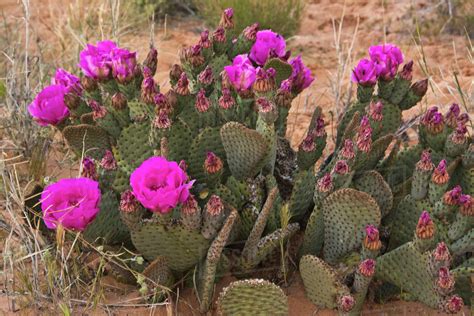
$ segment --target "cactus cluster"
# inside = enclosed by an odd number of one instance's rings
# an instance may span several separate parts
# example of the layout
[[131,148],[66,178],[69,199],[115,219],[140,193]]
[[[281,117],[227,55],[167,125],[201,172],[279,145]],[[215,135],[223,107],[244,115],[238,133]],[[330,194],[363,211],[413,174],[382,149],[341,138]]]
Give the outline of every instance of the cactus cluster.
[[[313,78],[299,56],[291,58],[284,39],[270,30],[259,31],[257,23],[238,34],[233,30],[233,9],[225,9],[217,30],[202,32],[198,43],[180,51],[180,63],[172,66],[169,76],[171,87],[165,94],[154,81],[157,64],[157,50],[152,47],[143,63],[137,63],[136,55],[107,41],[88,46],[81,54],[81,66],[84,76],[80,79],[63,71],[57,73],[54,84],[40,93],[30,107],[31,114],[43,125],[52,124],[61,132],[69,147],[81,160],[81,175],[100,186],[100,207],[96,196],[93,208],[83,203],[81,189],[64,187],[59,195],[51,185],[45,188],[42,197],[43,212],[48,228],[62,227],[83,231],[83,236],[91,242],[110,245],[125,245],[144,257],[146,266],[140,273],[141,292],[160,300],[163,288],[172,288],[177,279],[195,281],[201,312],[207,312],[212,306],[214,284],[220,275],[227,272],[245,280],[235,281],[218,296],[217,308],[224,315],[250,314],[257,305],[263,315],[284,315],[288,313],[287,299],[282,289],[268,281],[249,278],[305,226],[297,260],[308,298],[316,305],[355,315],[360,312],[369,291],[376,297],[403,292],[432,307],[454,313],[470,302],[473,241],[473,205],[474,147],[466,129],[469,118],[454,104],[444,117],[434,108],[429,109],[418,124],[420,143],[402,150],[396,135],[402,123],[402,112],[416,105],[427,92],[427,79],[412,83],[413,62],[408,62],[398,71],[404,56],[396,46],[388,44],[370,47],[370,59],[362,59],[353,72],[353,80],[358,83],[357,98],[339,122],[335,149],[315,172],[315,165],[322,156],[327,138],[322,110],[316,107],[305,137],[294,151],[285,138],[286,122],[292,100],[312,83]],[[71,225],[80,217],[82,225]]]

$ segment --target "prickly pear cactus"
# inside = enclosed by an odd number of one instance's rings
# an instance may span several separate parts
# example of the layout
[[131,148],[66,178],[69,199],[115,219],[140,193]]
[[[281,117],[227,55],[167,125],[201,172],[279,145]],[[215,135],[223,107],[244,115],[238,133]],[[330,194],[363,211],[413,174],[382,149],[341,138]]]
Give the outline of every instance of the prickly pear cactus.
[[234,282],[222,290],[217,303],[220,314],[225,315],[249,315],[257,313],[263,315],[288,315],[288,299],[280,287],[268,281],[260,279],[249,279]]

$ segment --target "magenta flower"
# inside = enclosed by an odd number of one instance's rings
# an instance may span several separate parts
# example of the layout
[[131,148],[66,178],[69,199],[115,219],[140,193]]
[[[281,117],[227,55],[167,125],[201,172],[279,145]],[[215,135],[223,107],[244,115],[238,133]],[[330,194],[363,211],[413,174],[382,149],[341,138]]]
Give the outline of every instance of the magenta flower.
[[250,53],[250,58],[258,64],[263,66],[269,58],[277,57],[281,57],[285,56],[286,52],[286,46],[285,39],[280,35],[269,30],[264,30],[257,32],[256,41],[252,47]]
[[377,75],[375,65],[371,60],[365,59],[361,59],[357,65],[352,72],[351,77],[352,81],[363,86],[374,86],[377,80]]
[[249,59],[246,55],[239,55],[234,58],[232,65],[227,66],[223,67],[227,74],[229,80],[234,87],[238,91],[244,91],[249,89],[255,81],[256,77],[256,70]]
[[143,162],[131,175],[130,179],[130,183],[134,194],[140,203],[146,208],[153,212],[166,213],[170,211],[180,203],[184,203],[190,195],[189,191],[195,181],[188,181],[188,176],[179,166],[175,161],[167,161],[164,157],[157,157],[152,157]]
[[101,195],[98,182],[92,180],[87,178],[73,178],[69,179],[63,179],[46,187],[42,193],[41,198],[41,206],[43,214],[43,219],[46,226],[50,229],[54,229],[61,225],[66,228],[79,231],[83,231],[95,218],[99,210],[99,206]]
[[304,89],[308,87],[315,79],[311,74],[311,70],[304,65],[300,54],[298,56],[289,61],[289,62],[293,69],[292,74],[289,79],[290,79],[292,83],[292,87],[296,93],[300,93]]
[[386,80],[390,80],[394,78],[398,70],[398,66],[403,63],[404,57],[400,49],[396,46],[392,44],[386,44],[382,45],[371,46],[369,49],[370,60],[371,59],[375,66],[377,76],[379,76]]
[[83,91],[80,81],[80,79],[76,76],[64,70],[65,69],[58,68],[56,71],[55,75],[51,80],[51,84],[54,85],[61,85],[65,87],[66,91],[66,93],[73,93],[79,96],[82,95],[82,89]]
[[111,41],[101,41],[97,42],[96,46],[88,44],[86,49],[82,50],[80,54],[80,61],[79,66],[82,70],[85,76],[90,77],[94,79],[107,79],[109,76],[111,68],[111,54],[113,49],[117,48],[116,44]]
[[66,88],[62,85],[55,84],[45,87],[35,98],[32,103],[28,107],[28,111],[40,125],[45,126],[49,124],[52,125],[56,125],[69,116],[69,110],[65,104],[64,99],[66,92]]
[[131,52],[125,49],[116,48],[111,51],[111,64],[113,76],[117,79],[117,81],[123,84],[127,83],[131,81],[135,74],[137,69],[137,65],[136,52]]

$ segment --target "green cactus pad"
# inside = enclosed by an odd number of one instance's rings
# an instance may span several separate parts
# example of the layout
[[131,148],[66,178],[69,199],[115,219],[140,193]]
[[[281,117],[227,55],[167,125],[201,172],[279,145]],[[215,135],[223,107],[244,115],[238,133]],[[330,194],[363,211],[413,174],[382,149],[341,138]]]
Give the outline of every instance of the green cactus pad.
[[396,132],[400,125],[402,121],[402,117],[401,110],[397,106],[390,103],[386,101],[382,101],[383,105],[382,113],[383,117],[381,129],[378,133],[374,133],[373,138],[374,139]]
[[152,297],[152,301],[159,301],[166,293],[166,289],[172,285],[174,281],[174,277],[169,268],[165,257],[159,256],[154,260],[144,269],[142,273],[146,278],[146,282],[148,289],[148,293],[145,293]]
[[172,225],[166,226],[161,223],[158,223],[156,219],[152,219],[144,222],[143,226],[138,230],[132,232],[132,239],[133,243],[139,252],[148,260],[153,260],[160,255],[165,257],[171,270],[180,272],[185,271],[193,267],[205,256],[211,242],[206,240],[200,232],[192,232],[178,225]]
[[468,232],[464,235],[464,236],[452,243],[451,247],[450,248],[451,252],[456,255],[462,255],[469,252],[474,252],[474,228],[473,228]]
[[224,288],[220,294],[217,304],[219,313],[225,316],[269,315],[288,315],[288,299],[280,287],[268,281],[260,279],[249,279],[232,282],[228,287]]
[[93,118],[94,113],[92,112],[88,112],[90,113],[86,113],[82,115],[81,114],[80,121],[82,124],[95,125],[95,122]]
[[93,222],[89,225],[83,233],[85,239],[91,242],[99,240],[105,244],[112,245],[127,243],[130,239],[130,234],[127,228],[123,223],[120,217],[119,203],[113,191],[110,191],[101,196],[100,210]]
[[360,191],[365,192],[371,195],[377,202],[380,208],[382,216],[384,216],[388,214],[392,208],[393,204],[393,197],[392,192],[389,186],[378,172],[371,170],[363,173],[354,180],[354,188]]
[[266,69],[272,68],[275,69],[276,73],[275,78],[275,82],[277,87],[280,87],[282,81],[288,79],[291,75],[293,70],[292,66],[288,63],[278,58],[272,58],[267,61],[264,67]]
[[214,78],[220,78],[220,74],[223,70],[225,66],[229,65],[232,63],[225,54],[223,54],[215,57],[210,61],[209,66],[211,67],[213,74]]
[[119,193],[123,192],[128,189],[130,185],[129,174],[119,168],[118,168],[115,173],[115,178],[113,182],[112,187],[115,191]]
[[108,133],[100,127],[86,124],[81,124],[73,126],[66,126],[62,132],[70,148],[81,158],[83,151],[85,156],[89,156],[95,159],[101,159],[105,153],[105,149],[110,149],[110,143]]
[[[208,127],[203,130],[192,142],[190,147],[189,156],[186,162],[188,165],[188,172],[192,179],[196,179],[197,183],[202,183],[206,181],[207,177],[204,171],[204,162],[206,158],[207,152],[212,151],[225,162],[225,151],[221,141],[220,130],[219,128],[212,128]],[[189,142],[187,146],[189,148]]]
[[474,283],[472,277],[474,274],[474,258],[472,257],[463,262],[461,265],[450,271],[455,279],[455,293],[459,294],[463,299],[466,305],[472,306],[473,301],[474,297],[474,293],[472,290]]
[[414,234],[418,220],[423,210],[427,210],[430,211],[432,207],[430,203],[426,199],[420,200],[416,200],[411,197],[411,195],[407,195],[398,205],[396,209],[392,212],[386,221],[391,233],[390,236],[389,249],[394,249],[403,244],[413,239]]
[[255,130],[250,129],[239,123],[235,122],[229,122],[222,127],[220,132],[227,158],[228,164],[233,176],[237,179],[243,179],[255,176],[263,166],[268,152],[268,145],[262,135]]
[[237,210],[233,209],[216,237],[209,248],[206,259],[201,267],[200,284],[200,289],[199,293],[200,299],[200,309],[203,314],[208,311],[212,300],[217,268],[220,261],[223,250],[228,241],[235,222],[238,217]]
[[290,199],[288,203],[292,221],[298,221],[304,217],[306,213],[310,210],[313,203],[313,197],[316,178],[311,170],[309,171],[300,171],[296,176],[294,180],[294,185]]
[[[357,101],[350,106],[345,113],[341,121],[339,122],[337,130],[337,134],[336,147],[340,147],[339,146],[344,139],[351,138],[346,136],[346,132],[349,126],[353,126],[353,129],[359,125],[361,116],[361,113],[365,113],[365,109],[369,102],[362,103]],[[354,119],[355,112],[359,112],[358,119]]]
[[136,100],[135,100],[128,102],[129,112],[130,117],[132,121],[139,122],[144,120],[149,119],[154,117],[154,107]]
[[411,85],[411,81],[403,79],[404,78],[397,77],[395,80],[395,84],[392,93],[390,97],[390,101],[394,104],[399,104],[403,99],[409,90]]
[[337,298],[341,295],[345,295],[350,293],[349,289],[343,284],[339,280],[334,270],[325,262],[316,256],[310,255],[304,255],[300,262],[299,269],[305,289],[306,295],[311,301],[313,303],[319,307],[324,308],[335,309],[337,306]]
[[413,243],[409,242],[394,250],[386,253],[377,259],[376,277],[380,279],[391,283],[410,293],[414,297],[420,301],[433,308],[437,308],[440,297],[434,288],[432,280],[432,276],[429,269],[429,256],[428,252],[424,253],[419,252]]
[[365,227],[370,224],[379,226],[381,218],[380,210],[376,201],[367,193],[348,188],[344,188],[336,191],[323,200],[321,207],[323,211],[324,222],[325,226],[324,239],[324,246],[323,250],[324,258],[328,263],[334,263],[354,250],[361,246],[361,243],[365,235]]
[[309,254],[317,256],[319,255],[323,246],[324,236],[324,221],[322,209],[316,206],[315,207],[309,218],[306,228],[305,232],[304,239],[300,254],[303,255]]
[[118,157],[116,157],[118,165],[127,173],[131,173],[145,160],[153,155],[153,149],[149,144],[149,136],[150,126],[146,123],[134,123],[123,130],[117,142],[117,149]]
[[185,122],[181,120],[176,120],[173,124],[170,130],[167,138],[168,140],[168,146],[169,150],[167,160],[174,161],[178,162],[187,158],[189,150],[189,145],[193,140],[193,136],[191,130]]

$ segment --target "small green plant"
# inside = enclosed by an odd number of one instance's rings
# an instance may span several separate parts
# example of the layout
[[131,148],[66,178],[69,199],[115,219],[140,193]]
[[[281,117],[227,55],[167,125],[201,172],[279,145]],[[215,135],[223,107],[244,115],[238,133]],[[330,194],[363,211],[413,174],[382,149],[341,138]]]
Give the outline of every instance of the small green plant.
[[210,24],[214,27],[219,21],[219,12],[228,7],[233,7],[235,14],[240,18],[236,22],[236,31],[240,33],[246,26],[258,21],[261,29],[270,29],[284,36],[289,36],[294,34],[297,30],[300,24],[301,17],[304,4],[304,0],[193,0],[196,6],[200,15]]

